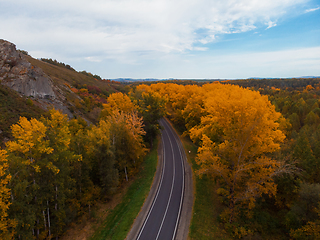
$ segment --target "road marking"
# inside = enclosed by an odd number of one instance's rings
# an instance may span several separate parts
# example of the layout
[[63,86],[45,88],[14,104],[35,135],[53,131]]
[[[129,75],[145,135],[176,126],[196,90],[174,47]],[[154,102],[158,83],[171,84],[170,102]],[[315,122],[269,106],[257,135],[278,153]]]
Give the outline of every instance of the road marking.
[[175,160],[174,155],[173,148],[171,140],[169,136],[169,133],[168,135],[169,139],[172,152],[173,160],[173,179],[171,187],[169,199],[166,207],[165,213],[164,215],[159,229],[158,232],[156,239],[157,240],[158,240],[158,238],[162,229],[163,224],[170,204],[173,190],[173,188],[175,181]]
[[[181,143],[174,132],[169,124],[166,120],[162,120],[163,125],[166,125],[170,130],[169,129],[170,132],[173,136],[175,141],[178,146],[180,157],[182,169],[182,189],[178,214],[176,220],[175,226],[172,238],[172,240],[175,238],[177,232],[178,224],[180,219],[182,206],[183,202],[184,192],[185,188],[184,184],[185,180],[184,163],[184,157],[182,154],[181,146],[182,147]],[[163,134],[167,134],[167,135],[169,139],[173,158],[173,179],[171,187],[170,193],[165,212],[162,219],[156,238],[156,240],[158,240],[161,231],[168,211],[169,206],[171,202],[172,195],[175,182],[175,177],[176,173],[175,162],[176,161],[174,155],[173,145],[167,129],[163,129]],[[152,212],[159,195],[160,190],[162,187],[165,169],[166,166],[165,161],[165,155],[166,151],[164,143],[164,139],[162,136],[163,154],[163,166],[161,178],[160,183],[158,186],[157,192],[152,204],[152,205],[144,222],[144,223],[139,232],[139,234],[136,240],[139,240]]]
[[178,224],[180,219],[182,206],[184,195],[185,186],[184,182],[185,180],[184,162],[184,158],[181,151],[181,143],[179,138],[177,141],[177,137],[176,135],[172,130],[170,125],[169,128],[172,133],[173,134],[179,149],[180,156],[182,168],[183,173],[182,176],[183,179],[182,184],[182,192],[180,202],[179,210],[176,222],[176,224],[174,232],[172,239],[172,240],[175,239],[176,231],[177,233]]
[[[161,175],[162,174],[159,186],[158,187],[157,192],[152,204],[151,208],[149,210],[148,214],[142,227],[140,230],[139,235],[138,234],[137,240],[139,240],[140,237],[144,229],[147,222],[152,211],[159,194],[160,190],[162,186],[163,179],[165,166],[165,159],[164,161],[165,151],[164,140],[162,137],[163,151],[163,161],[164,159],[163,163],[164,165],[162,171]],[[166,130],[162,131],[165,132],[165,131]]]

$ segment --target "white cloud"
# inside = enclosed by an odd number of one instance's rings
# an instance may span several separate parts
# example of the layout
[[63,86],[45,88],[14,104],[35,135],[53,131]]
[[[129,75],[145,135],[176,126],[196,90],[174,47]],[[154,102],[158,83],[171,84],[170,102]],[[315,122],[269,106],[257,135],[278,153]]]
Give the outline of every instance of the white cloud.
[[316,7],[318,8],[313,8],[305,10],[305,13],[316,11],[320,9],[320,7]]
[[205,47],[204,47],[194,47],[193,50],[198,51],[205,51],[209,49]]
[[[109,58],[132,62],[129,58],[150,55],[156,57],[160,54],[179,53],[191,50],[203,50],[205,49],[194,45],[198,43],[207,44],[216,41],[216,35],[230,33],[236,33],[249,31],[263,25],[268,28],[276,26],[277,19],[283,16],[290,8],[308,0],[244,0],[240,1],[228,0],[109,0],[32,0],[28,1],[16,0],[12,2],[0,0],[4,6],[0,12],[0,19],[1,23],[0,30],[2,36],[20,45],[42,52],[50,46],[63,54],[76,57]],[[197,34],[199,29],[204,29],[203,34]]]
[[85,58],[87,61],[94,62],[98,63],[102,61],[101,59],[94,57],[87,57]]
[[268,21],[268,27],[265,29],[269,29],[269,28],[277,26],[278,25],[274,22],[270,21]]
[[[86,69],[107,78],[125,77],[194,78],[235,78],[260,77],[287,77],[309,75],[320,75],[320,47],[281,51],[222,55],[217,55],[211,51],[209,56],[205,53],[210,47],[210,43],[220,40],[219,35],[245,32],[255,30],[251,33],[262,35],[260,30],[277,26],[278,19],[290,13],[290,9],[299,6],[309,0],[244,0],[240,1],[230,0],[81,0],[74,1],[68,0],[31,0],[27,1],[21,0],[10,1],[0,0],[0,38],[4,38],[16,44],[18,48],[26,50],[34,57],[44,57],[53,58],[70,64],[78,70]],[[306,10],[306,12],[317,11],[320,7]],[[90,70],[98,66],[97,72]]]
[[[132,77],[133,78],[148,78],[153,77],[166,79],[171,78],[189,79],[193,78],[198,79],[210,79],[214,78],[229,79],[256,77],[281,77],[320,76],[320,47],[314,47],[312,48],[302,48],[290,50],[286,50],[266,52],[252,52],[221,54],[191,54],[187,53],[181,54],[171,54],[163,55],[156,59],[152,58],[145,58],[141,60],[142,65],[129,63],[125,64],[121,64],[115,61],[103,61],[100,70],[93,72],[105,78]],[[83,69],[90,70],[86,62],[85,67],[73,66],[77,69]]]

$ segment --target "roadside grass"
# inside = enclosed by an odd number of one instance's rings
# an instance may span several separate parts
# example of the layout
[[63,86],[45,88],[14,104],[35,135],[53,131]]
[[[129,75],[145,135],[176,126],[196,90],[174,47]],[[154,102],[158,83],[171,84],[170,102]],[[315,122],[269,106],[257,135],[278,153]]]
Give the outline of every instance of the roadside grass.
[[113,209],[109,212],[106,218],[101,225],[90,239],[93,240],[109,239],[116,240],[121,240],[125,239],[147,196],[150,190],[151,185],[154,177],[157,165],[157,149],[159,140],[157,140],[151,150],[146,157],[144,162],[142,164],[142,168],[131,185],[129,187],[126,193],[121,202]]
[[191,222],[189,230],[189,240],[223,239],[227,240],[232,239],[224,230],[218,220],[218,217],[223,207],[216,192],[217,185],[212,178],[203,174],[202,178],[196,175],[196,170],[200,167],[196,164],[195,160],[197,152],[197,147],[187,138],[181,138],[184,147],[186,151],[189,163],[191,163],[193,172],[195,197],[193,209],[193,213]]

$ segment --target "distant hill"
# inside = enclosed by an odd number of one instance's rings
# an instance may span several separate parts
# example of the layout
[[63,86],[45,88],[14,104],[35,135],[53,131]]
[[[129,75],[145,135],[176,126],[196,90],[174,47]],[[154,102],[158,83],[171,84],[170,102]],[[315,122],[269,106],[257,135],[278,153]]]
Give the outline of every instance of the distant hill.
[[143,79],[139,78],[120,78],[113,79],[111,80],[124,83],[128,83],[147,82],[155,82],[164,81],[168,82],[177,81],[185,81],[204,82],[223,81],[227,81],[250,80],[262,80],[269,79],[267,80],[278,79],[307,79],[311,78],[312,79],[316,79],[320,78],[320,76],[301,76],[303,77],[287,78],[272,78],[256,77],[252,77],[244,79],[239,78],[239,79],[193,79],[177,79],[171,78],[167,79],[147,78]]
[[302,78],[320,78],[320,76],[301,76],[303,77],[299,77]]
[[114,81],[129,83],[136,82],[153,81],[162,81],[167,79],[160,79],[150,78],[142,79],[126,78],[118,78],[116,79],[111,79]]

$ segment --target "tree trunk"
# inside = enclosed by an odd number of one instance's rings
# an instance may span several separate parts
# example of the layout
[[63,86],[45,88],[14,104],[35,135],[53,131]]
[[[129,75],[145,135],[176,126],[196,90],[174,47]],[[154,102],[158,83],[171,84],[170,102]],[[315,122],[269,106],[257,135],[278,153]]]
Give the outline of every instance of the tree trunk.
[[49,233],[48,231],[49,235],[49,240],[51,237],[51,230],[50,219],[49,208],[48,199],[47,201],[47,209],[48,223]]
[[128,182],[128,179],[126,167],[125,168],[126,181]]
[[82,183],[81,178],[82,180],[82,165],[80,162],[79,177],[80,177],[79,180],[79,199],[81,202],[82,194]]
[[47,231],[47,227],[45,215],[45,211],[43,209],[43,215],[44,221],[45,231]]
[[229,208],[230,212],[229,223],[232,223],[234,219],[234,206],[235,208],[234,203],[234,192],[232,188],[230,188],[230,199]]
[[40,222],[38,218],[37,220],[37,226],[38,224],[37,231],[37,238],[39,238],[40,232],[39,226],[40,228],[39,224],[40,226]]
[[55,209],[57,212],[58,207],[57,204],[58,204],[57,200],[58,190],[57,184],[55,187],[56,192],[55,197],[56,202],[55,203]]

